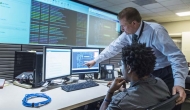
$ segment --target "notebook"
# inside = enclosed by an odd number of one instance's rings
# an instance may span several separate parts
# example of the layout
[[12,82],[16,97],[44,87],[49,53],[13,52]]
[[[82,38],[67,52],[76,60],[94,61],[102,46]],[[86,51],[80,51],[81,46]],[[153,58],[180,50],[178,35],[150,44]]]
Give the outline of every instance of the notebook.
[[0,79],[0,89],[2,89],[4,87],[5,79]]

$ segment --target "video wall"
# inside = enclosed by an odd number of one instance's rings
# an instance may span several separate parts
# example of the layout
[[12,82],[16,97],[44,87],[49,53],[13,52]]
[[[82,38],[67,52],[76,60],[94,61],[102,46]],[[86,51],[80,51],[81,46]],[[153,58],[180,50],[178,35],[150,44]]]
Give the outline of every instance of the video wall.
[[99,47],[104,47],[108,45],[115,39],[118,37],[120,30],[120,26],[116,15],[112,14],[99,10],[71,1],[67,0],[0,0],[0,43],[23,44],[38,44],[65,45],[76,46]]

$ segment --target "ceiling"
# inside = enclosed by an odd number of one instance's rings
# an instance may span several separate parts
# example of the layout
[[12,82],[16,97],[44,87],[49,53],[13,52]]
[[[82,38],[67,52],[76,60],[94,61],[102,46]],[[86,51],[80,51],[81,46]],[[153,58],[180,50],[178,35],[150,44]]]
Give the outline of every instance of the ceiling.
[[143,19],[144,20],[149,21],[160,22],[158,23],[167,22],[172,22],[177,21],[190,20],[190,16],[181,17],[176,15],[175,13],[179,12],[183,12],[190,11],[190,0],[75,0],[81,2],[91,5],[110,11],[114,13],[118,13],[123,9],[127,7],[133,7],[137,9],[140,13]]

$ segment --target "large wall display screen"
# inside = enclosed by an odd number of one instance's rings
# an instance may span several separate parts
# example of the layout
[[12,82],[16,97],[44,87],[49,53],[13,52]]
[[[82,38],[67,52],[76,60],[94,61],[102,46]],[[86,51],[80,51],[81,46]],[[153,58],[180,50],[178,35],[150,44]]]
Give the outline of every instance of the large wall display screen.
[[0,43],[23,44],[40,44],[63,45],[79,46],[96,47],[105,47],[115,39],[118,37],[120,30],[120,26],[116,15],[92,8],[72,1],[66,0],[0,0]]

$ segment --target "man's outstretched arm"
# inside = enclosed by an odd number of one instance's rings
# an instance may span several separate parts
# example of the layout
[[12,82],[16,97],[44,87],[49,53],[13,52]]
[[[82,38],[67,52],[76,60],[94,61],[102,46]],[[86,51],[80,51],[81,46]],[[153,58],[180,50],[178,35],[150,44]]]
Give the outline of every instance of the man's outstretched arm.
[[122,33],[118,38],[111,43],[110,44],[110,45],[103,50],[99,55],[99,56],[95,58],[96,59],[90,61],[84,64],[89,67],[89,68],[93,66],[97,63],[99,63],[105,60],[115,56],[116,55],[120,52],[121,52],[122,48],[126,45],[129,44],[129,41],[127,37],[129,37],[129,35],[127,35],[124,33]]

